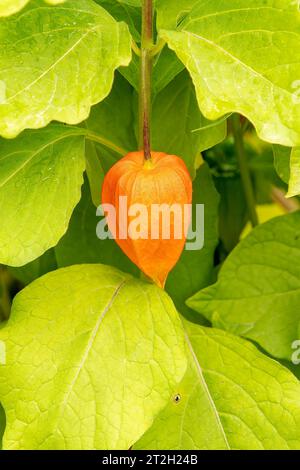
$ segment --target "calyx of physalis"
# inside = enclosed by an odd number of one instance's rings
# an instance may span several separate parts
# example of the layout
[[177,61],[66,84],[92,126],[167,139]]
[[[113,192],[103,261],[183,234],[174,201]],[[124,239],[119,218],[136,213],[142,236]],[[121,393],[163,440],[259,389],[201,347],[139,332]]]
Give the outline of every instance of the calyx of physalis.
[[[191,217],[192,185],[190,175],[185,164],[182,159],[176,156],[158,152],[151,152],[151,160],[145,160],[143,151],[128,153],[114,165],[108,172],[105,177],[102,190],[102,202],[109,229],[117,243],[127,256],[139,267],[142,272],[163,288],[168,274],[177,262],[184,248]],[[106,207],[113,207],[115,211],[108,211]]]

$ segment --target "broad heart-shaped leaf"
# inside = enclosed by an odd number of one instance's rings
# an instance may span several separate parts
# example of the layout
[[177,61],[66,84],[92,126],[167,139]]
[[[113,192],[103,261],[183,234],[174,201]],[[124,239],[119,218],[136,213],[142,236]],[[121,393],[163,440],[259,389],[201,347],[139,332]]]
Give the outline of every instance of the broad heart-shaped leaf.
[[252,339],[273,356],[290,360],[293,352],[292,344],[298,337],[298,327],[300,319],[299,303],[300,299],[300,212],[296,212],[275,218],[257,227],[233,250],[224,263],[220,271],[217,283],[201,291],[188,300],[187,304],[210,320],[214,326],[228,330],[234,333]]
[[0,211],[1,215],[0,234],[0,263],[12,266],[21,266],[37,258],[48,249],[56,244],[66,231],[73,210],[80,198],[80,189],[83,181],[84,161],[84,130],[61,125],[51,125],[41,130],[26,131],[14,140],[1,140],[0,159]]
[[276,170],[278,174],[284,182],[288,183],[288,192],[286,197],[296,196],[300,194],[300,147],[291,148],[275,145],[273,146],[274,154],[274,163]]
[[[207,164],[203,163],[197,172],[197,176],[193,183],[193,230],[197,232],[195,241],[200,240],[204,230],[204,245],[196,250],[184,250],[179,261],[169,275],[166,284],[166,290],[173,300],[179,312],[188,318],[193,318],[195,321],[195,314],[186,306],[185,301],[196,292],[210,284],[213,276],[214,262],[214,253],[218,242],[217,223],[218,216],[219,196],[216,190]],[[202,221],[200,212],[197,217],[196,204],[203,204],[204,218]],[[189,243],[193,242],[190,239]]]
[[128,449],[150,426],[154,418],[168,402],[177,383],[181,381],[186,369],[187,361],[182,325],[171,300],[163,291],[152,284],[143,282],[110,267],[101,265],[81,265],[58,270],[41,277],[18,294],[14,301],[11,317],[6,327],[0,331],[0,338],[5,341],[7,352],[7,364],[0,369],[0,397],[6,413],[7,423],[4,439],[4,449]]
[[288,2],[284,0],[235,0],[231,2],[224,0],[216,0],[197,3],[182,23],[177,31],[161,30],[160,35],[176,53],[189,70],[194,82],[201,111],[208,119],[217,119],[229,112],[238,112],[244,115],[254,124],[259,136],[264,140],[289,146],[300,145],[300,110],[298,94],[298,82],[300,74],[300,14],[298,10],[298,2]]
[[155,150],[162,151],[180,156],[183,158],[192,176],[195,176],[195,161],[201,152],[213,146],[222,141],[226,137],[227,125],[225,120],[214,122],[209,121],[203,117],[198,107],[193,84],[187,72],[182,72],[165,88],[159,93],[153,103],[152,116],[152,146]]
[[55,255],[58,267],[64,267],[76,264],[91,263],[100,263],[114,266],[124,271],[139,277],[140,272],[119,247],[114,240],[110,239],[101,240],[97,237],[96,230],[97,226],[103,218],[96,215],[96,209],[92,202],[88,186],[85,182],[82,191],[82,197],[71,218],[67,232],[59,242],[55,248]]
[[108,94],[111,88],[115,69],[122,65],[127,65],[131,57],[131,40],[127,26],[123,23],[118,23],[101,7],[91,0],[71,0],[55,7],[46,7],[42,0],[29,3],[26,9],[18,14],[0,21],[0,80],[2,92],[0,107],[0,134],[6,137],[13,137],[26,128],[39,128],[54,120],[72,124],[81,122],[88,116],[91,105],[99,102]]
[[168,405],[155,421],[152,427],[134,447],[140,449],[222,449],[226,448],[243,450],[252,449],[300,449],[300,384],[294,375],[281,365],[260,352],[250,343],[226,332],[215,329],[201,327],[188,322],[186,328],[190,350],[190,363],[184,381],[174,390],[180,401],[170,400]]

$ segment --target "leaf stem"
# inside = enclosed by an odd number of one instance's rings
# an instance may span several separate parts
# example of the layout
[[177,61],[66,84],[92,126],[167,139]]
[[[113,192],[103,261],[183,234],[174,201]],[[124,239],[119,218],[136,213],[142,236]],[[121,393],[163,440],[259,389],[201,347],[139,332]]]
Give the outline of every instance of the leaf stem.
[[151,52],[153,47],[153,0],[142,0],[142,24],[141,47],[140,72],[139,112],[140,129],[139,140],[140,148],[144,149],[144,156],[145,160],[151,160],[151,139],[150,130],[151,108],[151,87],[152,65],[152,56]]
[[165,46],[166,45],[166,41],[162,39],[158,39],[160,40],[156,43],[158,44],[153,45],[151,52],[151,56],[153,57],[159,54]]
[[245,195],[249,216],[252,226],[254,227],[258,225],[258,218],[256,210],[256,203],[252,183],[246,154],[244,144],[242,127],[240,121],[240,116],[237,114],[233,114],[231,118],[232,128],[234,137],[234,141],[238,162]]
[[110,149],[122,156],[126,155],[128,152],[127,150],[120,147],[114,144],[114,143],[107,139],[103,137],[88,130],[85,134],[86,138],[94,142],[97,142]]
[[132,39],[131,45],[132,49],[136,55],[140,57],[141,55],[141,51],[136,42]]

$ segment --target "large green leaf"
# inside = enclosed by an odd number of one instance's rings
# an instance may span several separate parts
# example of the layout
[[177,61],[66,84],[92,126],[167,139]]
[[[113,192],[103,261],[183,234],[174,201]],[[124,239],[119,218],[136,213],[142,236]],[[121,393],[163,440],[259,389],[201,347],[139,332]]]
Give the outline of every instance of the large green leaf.
[[187,363],[182,326],[172,302],[164,292],[152,284],[143,282],[110,267],[99,265],[84,265],[61,269],[43,276],[19,293],[14,301],[12,314],[7,326],[0,331],[0,339],[5,341],[7,352],[7,365],[0,367],[0,395],[7,419],[7,425],[4,437],[4,447],[11,449],[127,449],[149,428],[154,418],[168,402],[176,384],[182,380]]
[[246,116],[255,126],[260,137],[264,140],[289,146],[300,145],[300,110],[297,86],[300,73],[300,14],[298,10],[298,2],[287,2],[283,0],[234,0],[230,3],[226,0],[217,0],[197,3],[181,24],[178,30],[161,30],[160,35],[176,53],[189,70],[194,82],[201,111],[208,119],[217,119],[229,112],[238,112]]
[[223,140],[226,136],[227,126],[226,121],[216,122],[212,122],[205,119],[199,110],[196,99],[194,87],[187,73],[184,72],[179,75],[165,88],[159,93],[153,103],[152,116],[152,146],[155,150],[164,151],[168,153],[175,153],[183,158],[193,177],[195,174],[195,161],[201,152],[215,145]]
[[193,217],[194,225],[193,230],[196,230],[196,204],[204,204],[204,220],[198,219],[197,236],[201,235],[204,230],[204,246],[199,250],[184,250],[179,261],[169,275],[166,286],[166,290],[170,295],[179,311],[189,318],[195,318],[195,314],[186,306],[185,301],[192,295],[200,289],[204,288],[212,281],[214,265],[214,254],[218,241],[217,224],[219,197],[212,180],[208,166],[204,163],[197,172],[197,176],[193,183]]
[[134,447],[140,449],[240,449],[298,449],[300,445],[300,384],[293,374],[276,362],[268,358],[246,341],[220,330],[204,328],[190,323],[186,325],[190,350],[190,364],[184,380],[174,391],[177,396],[177,403],[173,398],[155,421],[152,427]]
[[46,8],[42,0],[29,3],[25,11],[0,21],[0,82],[2,86],[2,99],[0,105],[0,134],[6,137],[13,137],[26,128],[36,128],[43,127],[53,119],[71,124],[80,122],[88,116],[91,105],[99,102],[109,93],[113,80],[114,70],[121,65],[127,65],[131,57],[131,41],[127,26],[123,23],[118,23],[101,7],[91,0],[72,0],[53,8]]
[[97,237],[96,230],[97,224],[103,219],[96,215],[96,209],[92,202],[90,194],[86,183],[83,187],[83,192],[81,200],[75,209],[71,219],[67,233],[63,237],[55,248],[55,253],[58,267],[64,267],[76,264],[91,263],[100,263],[114,266],[126,272],[139,276],[139,270],[129,259],[112,239],[101,240]]
[[187,302],[190,307],[199,312],[212,322],[214,326],[222,328],[254,340],[272,355],[290,360],[293,352],[292,344],[298,337],[298,327],[300,319],[299,305],[300,299],[300,211],[287,215],[278,217],[255,228],[233,251],[225,261],[220,271],[218,282],[214,285],[202,290]]
[[84,139],[83,130],[61,125],[51,125],[46,128],[38,131],[26,131],[14,140],[2,140],[0,154],[0,211],[1,215],[0,236],[0,263],[15,266],[20,266],[29,262],[38,257],[48,249],[56,244],[66,231],[73,210],[80,198],[80,188],[83,182],[84,160]]
[[273,146],[274,154],[274,164],[277,172],[281,179],[288,184],[288,190],[287,197],[295,196],[300,194],[300,147],[290,148],[277,145]]

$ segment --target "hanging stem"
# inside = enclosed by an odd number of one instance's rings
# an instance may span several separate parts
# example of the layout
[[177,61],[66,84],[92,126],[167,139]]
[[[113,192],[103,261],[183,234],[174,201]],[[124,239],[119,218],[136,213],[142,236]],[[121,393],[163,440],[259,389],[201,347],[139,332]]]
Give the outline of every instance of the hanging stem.
[[256,210],[256,203],[252,183],[248,163],[246,154],[244,146],[243,135],[242,127],[240,122],[240,118],[238,114],[234,114],[231,118],[233,132],[236,152],[238,160],[241,177],[242,181],[249,215],[252,226],[255,227],[258,223],[258,218]]
[[141,43],[140,76],[139,114],[140,126],[139,145],[144,151],[144,156],[145,160],[151,160],[151,139],[150,130],[151,108],[151,86],[152,64],[153,32],[153,0],[142,0],[142,32]]

